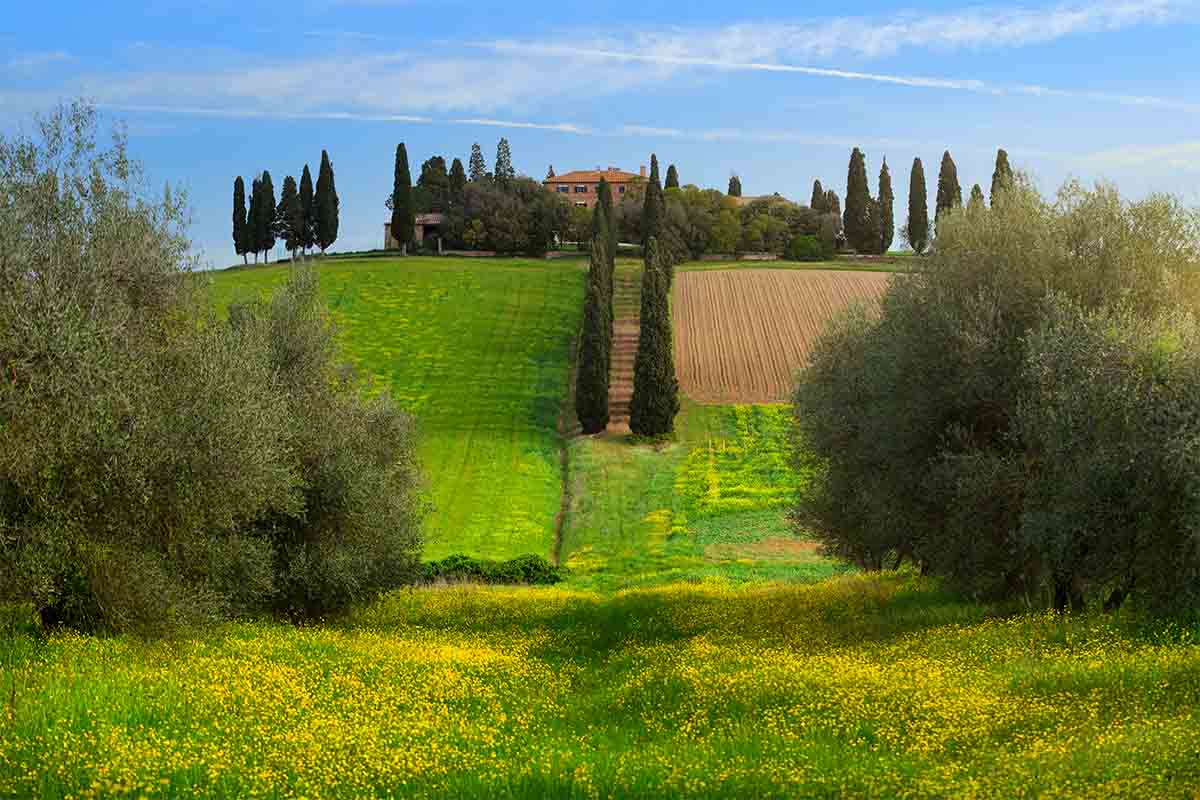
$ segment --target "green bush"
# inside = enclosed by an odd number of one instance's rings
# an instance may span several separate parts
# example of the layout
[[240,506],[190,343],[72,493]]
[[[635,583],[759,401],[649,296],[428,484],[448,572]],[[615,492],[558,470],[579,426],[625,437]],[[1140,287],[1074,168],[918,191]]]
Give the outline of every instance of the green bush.
[[1200,297],[1200,235],[1196,217],[1170,198],[1155,197],[1130,205],[1104,184],[1090,191],[1069,183],[1050,204],[1022,182],[999,207],[943,215],[927,271],[893,278],[879,315],[859,309],[832,323],[821,339],[794,395],[797,432],[819,473],[793,516],[816,534],[829,550],[872,569],[908,560],[974,594],[1075,608],[1089,603],[1115,605],[1128,595],[1163,609],[1197,591],[1200,471],[1187,454],[1200,430],[1200,411],[1188,403],[1200,394],[1200,375],[1193,369],[1194,323],[1186,313]]
[[563,580],[563,570],[553,565],[543,557],[532,555],[525,555],[504,561],[483,560],[460,554],[456,554],[434,562],[423,564],[423,577],[426,582],[442,580],[500,584],[553,585]]
[[46,624],[150,632],[184,623],[280,608],[323,613],[415,574],[420,543],[410,422],[384,399],[364,403],[355,384],[335,369],[332,334],[311,275],[300,269],[268,305],[235,309],[228,321],[213,316],[201,281],[190,273],[183,197],[149,198],[120,137],[109,150],[96,149],[94,109],[76,104],[40,122],[40,139],[0,140],[0,290],[0,564],[0,602],[31,603]]
[[785,254],[788,260],[813,262],[830,260],[833,256],[833,250],[816,236],[808,235],[794,236],[789,242]]

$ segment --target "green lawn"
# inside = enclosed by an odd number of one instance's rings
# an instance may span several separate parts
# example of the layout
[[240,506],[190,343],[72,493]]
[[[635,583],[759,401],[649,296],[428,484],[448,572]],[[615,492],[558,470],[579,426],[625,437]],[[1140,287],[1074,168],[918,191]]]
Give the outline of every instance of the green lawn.
[[714,578],[735,583],[768,580],[812,582],[846,571],[846,567],[817,555],[814,544],[798,537],[785,520],[785,508],[803,485],[803,477],[792,471],[787,440],[788,408],[781,406],[706,406],[684,400],[674,440],[657,446],[634,444],[629,436],[611,435],[577,438],[568,445],[571,499],[564,526],[561,558],[569,570],[571,586],[608,590]]
[[[428,518],[426,556],[432,560],[457,551],[498,559],[526,553],[551,554],[562,486],[558,424],[568,379],[570,345],[579,325],[585,273],[577,261],[423,258],[320,261],[318,268],[322,289],[338,322],[344,355],[364,373],[375,376],[418,420],[421,433],[420,453],[436,511]],[[267,293],[287,276],[288,265],[225,271],[213,276],[213,300],[219,305]]]
[[1017,615],[953,599],[917,577],[859,575],[808,585],[683,585],[611,594],[552,589],[447,588],[397,592],[340,623],[305,628],[273,623],[235,624],[159,643],[70,635],[0,638],[0,675],[5,713],[0,722],[0,797],[447,797],[509,798],[812,797],[1063,797],[1192,798],[1200,784],[1200,654],[1196,632],[1161,625],[1145,630],[1101,616]]

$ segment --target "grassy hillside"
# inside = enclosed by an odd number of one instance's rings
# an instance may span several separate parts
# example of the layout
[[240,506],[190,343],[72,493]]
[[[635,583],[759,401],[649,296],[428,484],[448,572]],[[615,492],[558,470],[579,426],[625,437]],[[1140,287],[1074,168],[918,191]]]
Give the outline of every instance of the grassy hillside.
[[[551,554],[561,499],[561,450],[557,426],[567,381],[571,340],[579,326],[585,273],[577,262],[427,258],[324,261],[319,268],[322,289],[337,319],[345,355],[365,374],[375,376],[420,421],[421,455],[436,511],[429,517],[426,556],[434,559],[455,552],[500,558],[526,553]],[[213,299],[220,305],[265,294],[285,278],[288,266],[218,272],[213,279]]]
[[1138,631],[1096,616],[997,616],[990,609],[949,599],[916,577],[854,576],[810,586],[683,586],[606,595],[558,590],[452,588],[397,592],[342,625],[302,628],[265,623],[232,625],[194,638],[156,644],[68,635],[0,640],[0,677],[7,713],[0,727],[0,796],[427,797],[738,797],[830,796],[919,797],[1193,797],[1200,780],[1200,650],[1189,633],[1167,627]]

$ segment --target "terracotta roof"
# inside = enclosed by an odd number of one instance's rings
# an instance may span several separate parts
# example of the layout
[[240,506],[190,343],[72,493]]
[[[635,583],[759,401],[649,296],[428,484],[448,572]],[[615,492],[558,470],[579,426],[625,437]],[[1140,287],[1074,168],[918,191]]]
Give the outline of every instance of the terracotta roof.
[[543,183],[575,183],[584,184],[597,183],[602,178],[611,183],[626,183],[642,177],[637,174],[614,169],[608,170],[573,171],[546,179]]

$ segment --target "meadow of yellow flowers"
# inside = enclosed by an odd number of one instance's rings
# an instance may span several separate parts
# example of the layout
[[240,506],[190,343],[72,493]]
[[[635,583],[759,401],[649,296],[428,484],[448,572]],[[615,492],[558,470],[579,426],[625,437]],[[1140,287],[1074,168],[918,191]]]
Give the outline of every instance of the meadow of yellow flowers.
[[347,619],[308,629],[266,622],[235,624],[159,642],[62,634],[0,638],[0,797],[704,797],[863,796],[912,797],[1193,797],[1200,786],[1200,650],[1190,629],[1095,616],[1011,615],[953,599],[918,577],[857,575],[810,585],[761,584],[738,589],[719,582],[604,594],[558,589],[450,587],[398,591]]

